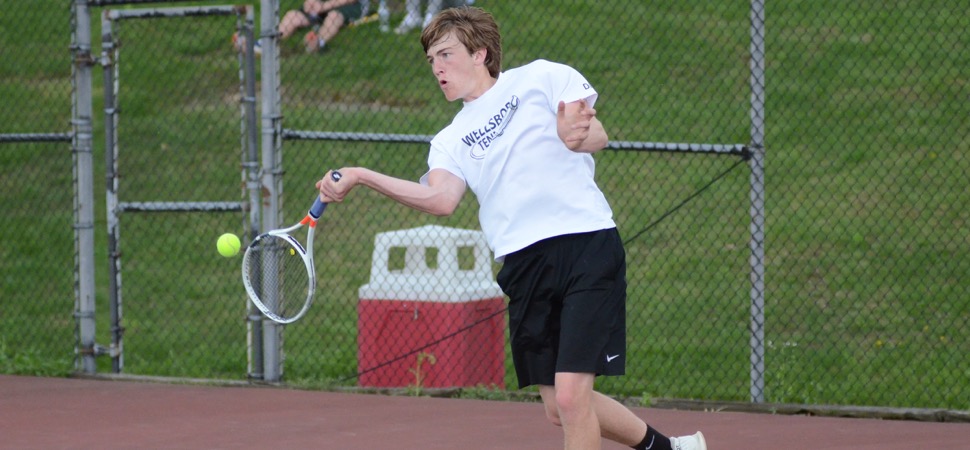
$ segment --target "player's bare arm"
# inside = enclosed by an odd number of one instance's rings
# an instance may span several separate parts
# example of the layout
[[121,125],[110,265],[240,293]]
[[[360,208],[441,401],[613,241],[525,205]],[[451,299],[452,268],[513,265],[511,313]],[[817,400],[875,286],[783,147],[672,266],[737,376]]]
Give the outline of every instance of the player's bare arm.
[[608,137],[601,123],[596,117],[596,112],[584,99],[573,102],[567,103],[561,101],[558,106],[557,115],[557,129],[559,137],[570,150],[578,152],[593,153],[605,148],[608,142]]
[[356,185],[364,185],[400,203],[420,211],[439,216],[452,215],[464,194],[466,188],[465,181],[445,170],[435,169],[428,173],[428,184],[426,185],[385,175],[366,168],[350,167],[339,169],[342,177],[339,182],[333,181],[328,173],[316,185],[322,196],[335,202],[341,202]]

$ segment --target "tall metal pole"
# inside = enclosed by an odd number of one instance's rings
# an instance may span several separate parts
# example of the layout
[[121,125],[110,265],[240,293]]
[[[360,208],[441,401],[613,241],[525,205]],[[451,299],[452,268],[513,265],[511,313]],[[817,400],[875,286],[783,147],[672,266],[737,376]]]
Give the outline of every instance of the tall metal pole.
[[[243,21],[239,26],[238,32],[245,37],[247,45],[246,51],[240,53],[240,79],[242,86],[242,145],[245,151],[243,158],[243,179],[248,200],[247,206],[248,216],[245,223],[248,243],[255,239],[260,229],[261,197],[259,139],[259,127],[256,109],[256,78],[254,46],[254,12],[251,6],[243,4]],[[247,333],[248,377],[255,379],[263,379],[263,339],[262,316],[257,307],[247,300]]]
[[750,135],[750,210],[751,222],[750,226],[751,306],[751,320],[750,353],[751,373],[750,398],[753,403],[765,403],[765,264],[765,199],[764,168],[765,150],[764,145],[765,123],[765,23],[764,0],[752,0],[750,16],[751,22],[750,74],[751,100],[750,118],[751,122]]
[[118,48],[115,44],[113,30],[113,20],[107,10],[102,16],[102,55],[105,134],[105,192],[109,270],[108,285],[108,292],[111,332],[111,343],[110,352],[113,373],[121,373],[124,367],[123,354],[122,301],[121,294],[121,268],[119,204],[118,197],[118,118],[117,99],[119,91],[119,79],[120,73]]
[[74,157],[75,185],[74,200],[74,221],[75,243],[77,255],[75,265],[76,286],[75,291],[75,311],[78,333],[77,353],[79,358],[75,368],[89,374],[96,373],[95,312],[94,239],[94,206],[93,137],[92,67],[94,63],[91,53],[91,19],[86,0],[75,0],[74,5],[75,26],[72,46],[74,97],[72,112],[72,150]]
[[[279,0],[261,0],[260,34],[262,47],[261,73],[262,110],[261,125],[262,165],[261,169],[262,199],[262,229],[267,230],[279,228],[281,210],[280,195],[282,190],[281,143],[281,121],[279,91],[278,30],[277,23]],[[282,373],[282,341],[281,337],[282,327],[268,319],[263,319],[263,380],[274,382],[279,381]]]

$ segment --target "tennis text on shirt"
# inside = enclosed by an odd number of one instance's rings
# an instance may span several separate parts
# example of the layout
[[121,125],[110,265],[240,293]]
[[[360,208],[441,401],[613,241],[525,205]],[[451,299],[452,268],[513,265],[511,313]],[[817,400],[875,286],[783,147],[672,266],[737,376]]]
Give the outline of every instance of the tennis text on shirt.
[[483,159],[488,148],[494,140],[501,136],[513,117],[518,107],[519,101],[518,97],[513,95],[511,99],[494,115],[489,119],[487,123],[479,128],[472,131],[462,138],[462,142],[471,148],[470,153],[471,158],[479,160]]

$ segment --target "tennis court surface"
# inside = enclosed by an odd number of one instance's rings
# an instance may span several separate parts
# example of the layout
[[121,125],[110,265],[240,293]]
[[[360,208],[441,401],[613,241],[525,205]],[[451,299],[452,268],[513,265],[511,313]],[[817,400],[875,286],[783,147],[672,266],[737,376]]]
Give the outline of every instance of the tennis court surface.
[[[231,387],[88,379],[43,378],[0,375],[0,448],[33,449],[196,448],[437,449],[561,449],[561,431],[545,422],[540,404],[440,398],[388,396],[293,390],[269,387]],[[637,407],[633,411],[666,434],[684,434],[703,430],[711,450],[756,449],[970,449],[970,424],[761,414],[756,413],[683,411]],[[620,449],[626,447],[606,442],[604,449]]]

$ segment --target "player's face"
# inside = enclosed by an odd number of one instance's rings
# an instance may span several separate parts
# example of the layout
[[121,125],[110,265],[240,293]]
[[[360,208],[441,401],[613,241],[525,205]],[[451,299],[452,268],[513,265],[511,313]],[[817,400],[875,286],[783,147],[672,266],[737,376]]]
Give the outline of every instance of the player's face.
[[486,81],[491,80],[484,65],[484,50],[470,54],[467,48],[452,33],[448,33],[446,37],[430,47],[427,52],[427,59],[432,68],[433,73],[447,100],[452,101],[459,99],[470,101],[475,99],[492,85]]

